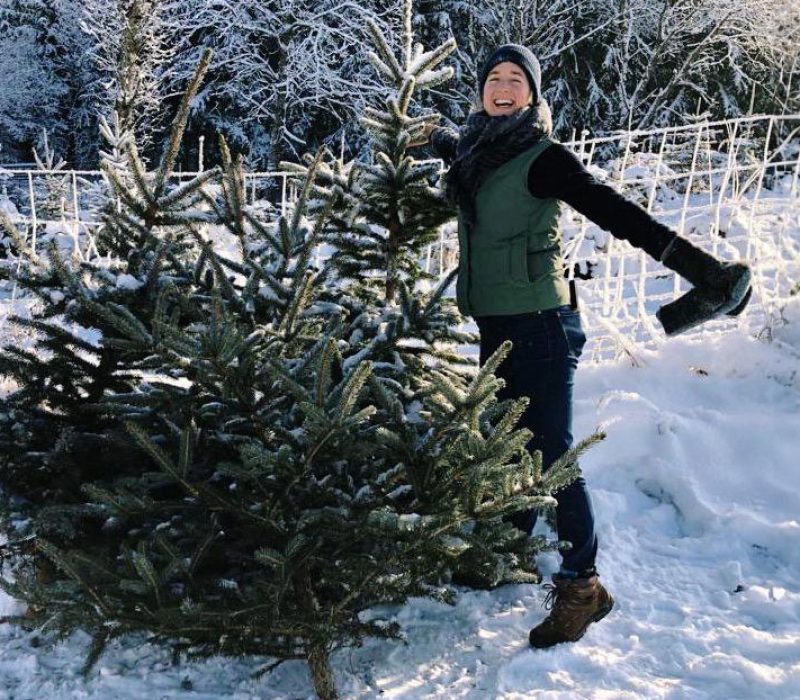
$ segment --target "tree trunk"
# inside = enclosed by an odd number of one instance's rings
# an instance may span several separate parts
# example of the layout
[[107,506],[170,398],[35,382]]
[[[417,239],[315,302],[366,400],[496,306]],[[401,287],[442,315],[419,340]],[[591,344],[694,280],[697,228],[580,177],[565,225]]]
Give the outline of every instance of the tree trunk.
[[307,653],[307,658],[315,691],[320,700],[336,700],[338,697],[336,690],[327,647],[321,646],[311,646]]
[[[308,640],[306,648],[306,655],[315,691],[320,700],[337,700],[338,696],[336,690],[333,674],[330,664],[329,647],[323,640],[329,638],[324,633]],[[313,586],[309,572],[302,567],[298,572],[296,580],[297,589],[305,611],[312,619],[316,617],[319,625],[319,605],[314,594]]]

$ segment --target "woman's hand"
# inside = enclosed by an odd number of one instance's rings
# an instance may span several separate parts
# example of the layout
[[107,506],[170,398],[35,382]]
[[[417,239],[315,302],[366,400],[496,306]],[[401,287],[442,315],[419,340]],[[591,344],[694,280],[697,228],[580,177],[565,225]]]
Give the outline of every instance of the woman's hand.
[[427,144],[434,129],[437,128],[437,124],[431,122],[423,124],[422,129],[420,134],[408,144],[408,148],[420,146]]

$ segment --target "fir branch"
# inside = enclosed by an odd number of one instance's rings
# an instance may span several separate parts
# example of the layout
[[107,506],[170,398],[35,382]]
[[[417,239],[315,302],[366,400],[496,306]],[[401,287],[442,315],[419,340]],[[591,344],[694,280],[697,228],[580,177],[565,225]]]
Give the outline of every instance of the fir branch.
[[154,443],[143,429],[137,424],[130,422],[125,422],[125,428],[139,447],[149,454],[159,467],[177,482],[182,485],[187,492],[194,497],[200,497],[200,492],[196,486],[185,479],[181,474],[179,470],[168,456],[159,446]]
[[171,175],[178,156],[179,150],[190,115],[190,106],[196,95],[211,61],[213,53],[210,49],[205,49],[192,79],[187,89],[183,95],[174,119],[168,145],[164,152],[160,165],[156,172],[153,193],[154,200],[158,200],[163,194],[165,183]]
[[435,71],[430,71],[424,74],[418,79],[417,84],[418,88],[430,89],[438,86],[452,79],[455,74],[454,68],[446,67]]
[[[529,401],[524,398],[512,401],[510,408],[506,410],[500,421],[493,430],[486,446],[488,451],[492,452],[497,444],[502,441],[512,432],[528,406]],[[527,430],[528,434],[526,438],[530,436]]]
[[222,268],[219,258],[212,246],[202,235],[198,229],[191,224],[188,228],[195,241],[200,245],[205,254],[207,260],[213,269],[218,288],[221,290],[226,302],[228,302],[233,306],[237,313],[246,314],[246,310],[243,302]]
[[293,215],[290,226],[290,231],[295,240],[300,223],[301,216],[305,210],[307,201],[313,187],[316,172],[326,151],[326,147],[322,146],[317,152],[307,171],[304,183],[297,200],[294,205]]
[[316,275],[310,271],[306,271],[302,280],[293,284],[294,293],[288,304],[282,319],[278,328],[278,332],[288,339],[293,335],[295,322],[298,316],[308,305],[315,292],[315,281]]
[[501,363],[507,358],[511,351],[512,347],[512,342],[506,339],[498,348],[486,361],[484,365],[479,370],[471,384],[471,392],[476,390],[484,384],[490,375],[496,375],[496,371]]
[[36,547],[58,568],[82,587],[94,601],[98,608],[108,617],[112,614],[101,595],[85,580],[69,560],[68,556],[57,547],[42,537],[38,537],[36,541]]
[[139,343],[142,348],[150,348],[153,344],[153,338],[143,323],[124,305],[107,301],[105,305],[86,299],[82,301],[84,308],[90,311],[98,318],[106,322],[129,339]]
[[160,588],[160,583],[155,569],[149,559],[147,555],[144,542],[140,541],[136,552],[132,552],[132,561],[137,573],[152,591],[155,597],[158,608],[162,607]]
[[126,500],[119,494],[111,491],[96,484],[90,483],[82,485],[81,490],[87,497],[102,504],[118,514],[124,516],[132,515],[132,513],[127,506]]
[[112,633],[107,630],[97,632],[93,635],[91,644],[88,651],[80,672],[84,679],[88,679],[95,666],[105,651],[108,643],[112,637]]
[[13,320],[15,326],[30,328],[45,334],[49,342],[54,343],[54,348],[60,347],[70,346],[96,356],[99,350],[99,347],[87,341],[52,321],[47,321],[31,318],[14,317]]
[[234,160],[232,156],[226,140],[220,134],[219,144],[222,161],[222,188],[224,200],[228,207],[229,215],[222,218],[236,236],[241,239],[244,235],[244,214],[246,201],[243,180],[243,162],[240,153]]
[[370,61],[377,70],[391,80],[396,84],[400,82],[404,71],[400,64],[397,60],[383,34],[377,25],[373,20],[368,19],[366,24],[367,30],[371,37],[374,45],[377,51],[377,55],[372,52],[368,52],[367,56]]
[[215,520],[212,523],[212,532],[199,543],[199,545],[190,558],[190,562],[188,572],[191,577],[195,576],[199,566],[210,550],[213,543],[217,541],[220,537],[218,526]]
[[600,430],[581,440],[572,448],[568,450],[552,464],[542,478],[543,483],[548,490],[555,492],[570,484],[580,473],[578,462],[579,457],[594,445],[600,442],[606,438],[606,434]]
[[200,194],[202,199],[211,209],[216,217],[216,221],[213,223],[218,223],[224,225],[229,228],[227,223],[228,217],[228,210],[217,198],[204,189],[201,189]]
[[[153,209],[157,198],[154,193],[145,166],[140,157],[136,143],[132,140],[128,145],[128,161],[130,168],[129,172],[133,177],[133,183],[145,204],[143,208],[132,192],[118,179],[121,186],[117,192],[121,199],[144,218],[147,212]],[[113,172],[109,166],[109,174]]]
[[414,76],[409,76],[404,80],[400,89],[397,101],[397,116],[402,119],[404,119],[408,111],[410,104],[416,85],[416,81]]
[[268,360],[265,365],[265,369],[270,376],[294,396],[298,403],[312,403],[311,398],[306,388],[292,377],[287,370],[275,361]]
[[173,189],[173,190],[156,201],[156,206],[160,209],[165,210],[183,201],[187,200],[190,196],[198,191],[207,183],[214,178],[219,175],[221,171],[217,166],[198,175],[191,180]]
[[106,213],[104,218],[111,226],[119,228],[120,235],[118,239],[122,245],[130,249],[135,248],[141,248],[142,244],[146,241],[153,235],[151,229],[144,225],[143,218],[146,214],[146,210],[141,206],[139,202],[135,204],[128,203],[129,208],[141,218],[136,218],[127,210],[123,210],[119,212],[113,211]]
[[253,267],[248,263],[252,262],[247,260],[243,263],[240,263],[229,258],[215,251],[214,250],[216,258],[220,264],[232,272],[246,277]]
[[[410,69],[417,77],[418,85],[420,80],[426,78],[425,74],[432,71],[458,48],[455,38],[451,37],[441,45],[427,52],[421,53],[416,57]],[[452,75],[453,69],[449,68],[444,70],[449,70]]]
[[360,363],[351,374],[344,386],[336,411],[335,418],[336,422],[341,422],[351,413],[358,399],[364,385],[368,380],[372,372],[372,363],[366,361]]
[[47,253],[50,264],[63,286],[67,287],[76,297],[83,297],[87,296],[85,288],[73,271],[66,264],[62,258],[56,241],[52,240],[48,246]]
[[195,437],[196,426],[192,418],[183,430],[181,434],[178,465],[178,470],[182,478],[186,479],[188,474],[189,468],[192,462],[192,444]]
[[324,230],[332,209],[332,204],[328,203],[320,213],[317,218],[315,225],[310,236],[304,242],[299,256],[296,261],[296,266],[293,278],[293,286],[298,285],[309,266],[311,255],[321,236]]
[[280,250],[280,245],[278,240],[266,226],[256,219],[254,215],[250,212],[245,210],[244,215],[246,220],[255,231],[257,235],[267,241],[272,248],[276,250]]
[[316,406],[323,407],[326,399],[326,393],[331,377],[331,365],[335,350],[336,342],[333,338],[329,338],[319,356],[319,365],[316,374]]

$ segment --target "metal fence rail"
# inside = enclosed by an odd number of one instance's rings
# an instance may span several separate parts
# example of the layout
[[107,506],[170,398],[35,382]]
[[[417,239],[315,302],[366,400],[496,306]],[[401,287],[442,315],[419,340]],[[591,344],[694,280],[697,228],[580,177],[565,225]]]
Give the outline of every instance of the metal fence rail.
[[[594,172],[675,230],[724,259],[743,258],[751,262],[755,273],[754,297],[744,317],[704,325],[697,335],[740,322],[755,331],[770,325],[795,280],[790,277],[800,249],[800,114],[776,116],[756,116],[590,138],[586,132],[566,143]],[[561,217],[569,275],[576,279],[590,339],[586,354],[597,359],[622,354],[635,355],[638,347],[658,345],[664,338],[653,317],[657,307],[686,291],[685,283],[629,244],[612,238],[574,211],[566,210]],[[85,259],[96,253],[94,234],[99,223],[98,208],[105,191],[101,172],[0,168],[0,205],[22,229],[34,247],[53,235],[70,237],[75,254]],[[245,177],[248,201],[272,200],[276,213],[286,210],[294,196],[290,173],[285,172],[248,172]],[[425,251],[423,263],[431,274],[441,276],[455,264],[458,253],[454,225],[444,226],[440,240]],[[176,173],[175,179],[195,177],[196,172]]]

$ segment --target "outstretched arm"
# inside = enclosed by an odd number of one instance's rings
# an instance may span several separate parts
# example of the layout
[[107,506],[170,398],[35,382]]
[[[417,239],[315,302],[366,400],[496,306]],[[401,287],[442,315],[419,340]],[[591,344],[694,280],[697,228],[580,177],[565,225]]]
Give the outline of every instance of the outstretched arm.
[[695,287],[677,300],[659,309],[657,315],[668,335],[674,335],[723,314],[735,316],[741,313],[749,301],[751,273],[746,263],[722,262],[657,221],[641,207],[619,194],[612,188],[597,181],[574,154],[560,144],[553,144],[534,161],[528,173],[528,188],[533,197],[556,198],[564,201],[611,234],[643,250],[691,283]]
[[528,173],[528,189],[533,196],[540,198],[555,198],[565,202],[615,237],[629,242],[636,247],[641,249],[659,261],[667,247],[676,235],[674,231],[659,222],[640,206],[624,197],[611,187],[598,181],[585,167],[578,157],[563,145],[554,143],[535,160]]

